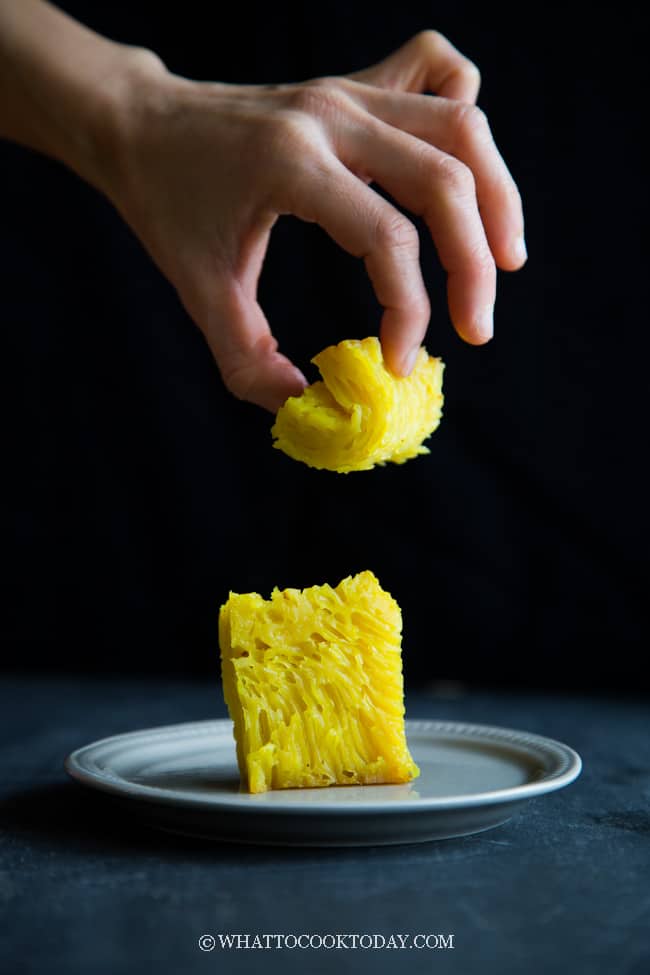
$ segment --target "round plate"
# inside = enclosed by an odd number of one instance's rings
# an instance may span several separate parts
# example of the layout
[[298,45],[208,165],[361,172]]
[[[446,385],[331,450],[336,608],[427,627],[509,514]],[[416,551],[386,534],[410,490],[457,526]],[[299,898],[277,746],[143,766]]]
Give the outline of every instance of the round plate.
[[357,846],[423,842],[478,832],[505,823],[517,807],[533,797],[564,787],[580,775],[580,756],[565,744],[537,735],[496,727],[440,721],[406,721],[409,749],[422,774],[407,785],[350,786],[272,791],[256,795],[240,792],[231,721],[226,719],[168,726],[114,736],[77,749],[64,761],[67,772],[77,781],[107,793],[129,811],[157,828],[221,841],[298,846]]

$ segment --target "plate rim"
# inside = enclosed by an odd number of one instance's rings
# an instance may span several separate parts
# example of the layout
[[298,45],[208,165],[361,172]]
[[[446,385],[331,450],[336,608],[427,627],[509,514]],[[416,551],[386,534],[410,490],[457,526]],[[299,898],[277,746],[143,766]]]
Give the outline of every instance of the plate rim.
[[[533,753],[545,759],[544,773],[540,778],[509,787],[468,794],[398,800],[386,803],[376,799],[343,804],[326,800],[327,789],[318,789],[324,798],[316,802],[283,802],[276,797],[281,790],[274,790],[274,803],[259,802],[267,793],[254,795],[244,792],[217,795],[213,798],[170,791],[160,787],[131,782],[117,774],[112,777],[97,766],[93,767],[87,759],[101,748],[110,745],[155,739],[204,737],[209,731],[228,734],[234,745],[231,719],[221,718],[150,727],[103,737],[73,750],[64,760],[64,769],[71,778],[82,785],[125,799],[159,805],[210,812],[235,811],[257,816],[321,816],[325,814],[350,817],[372,814],[376,816],[431,813],[524,801],[563,788],[576,780],[583,768],[581,756],[573,748],[557,739],[508,727],[442,719],[407,719],[405,723],[407,739],[434,732],[467,744],[507,746],[529,756]],[[556,762],[555,770],[551,766],[551,760]],[[417,778],[412,782],[417,789]]]

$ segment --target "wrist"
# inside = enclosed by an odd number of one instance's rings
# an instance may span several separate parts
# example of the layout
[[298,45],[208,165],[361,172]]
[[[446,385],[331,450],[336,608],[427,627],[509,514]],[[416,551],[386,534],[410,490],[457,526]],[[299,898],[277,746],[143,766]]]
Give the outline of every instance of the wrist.
[[166,81],[172,77],[156,54],[144,48],[115,46],[115,50],[95,83],[86,91],[80,110],[79,137],[71,148],[71,158],[64,159],[78,174],[113,200],[123,178],[128,146],[144,115],[155,102],[162,99]]
[[0,0],[0,135],[60,160],[85,179],[101,188],[109,161],[113,130],[126,113],[139,86],[147,76],[166,73],[162,64],[152,52],[113,42],[82,25],[56,7],[38,0]]

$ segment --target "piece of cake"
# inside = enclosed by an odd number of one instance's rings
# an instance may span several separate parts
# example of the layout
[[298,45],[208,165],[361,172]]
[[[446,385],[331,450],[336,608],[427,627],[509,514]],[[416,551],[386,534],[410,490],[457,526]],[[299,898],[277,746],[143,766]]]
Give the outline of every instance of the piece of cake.
[[405,737],[401,645],[401,610],[391,595],[383,590],[372,572],[366,571],[343,580],[335,589],[326,584],[305,589],[274,590],[268,601],[256,593],[232,594],[220,610],[219,629],[224,697],[232,720],[242,786],[254,794],[273,789],[376,783],[405,783],[420,774],[410,755]]
[[312,360],[318,368],[323,379],[307,387],[300,396],[290,397],[279,410],[271,434],[275,438],[274,447],[312,467],[344,473],[368,469],[388,461],[399,464],[429,450],[422,443],[439,425],[443,406],[442,381],[444,365],[440,359],[431,357],[421,347],[411,376],[397,378],[385,365],[379,340],[375,336],[361,340],[348,340],[327,348]]

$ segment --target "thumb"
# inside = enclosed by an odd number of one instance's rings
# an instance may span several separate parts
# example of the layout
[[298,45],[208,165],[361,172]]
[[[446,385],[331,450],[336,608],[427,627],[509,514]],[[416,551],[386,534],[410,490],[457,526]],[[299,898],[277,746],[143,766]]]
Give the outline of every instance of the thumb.
[[192,316],[203,333],[214,356],[225,385],[238,398],[252,402],[274,413],[281,407],[289,396],[300,395],[307,384],[305,377],[278,349],[277,341],[273,336],[263,311],[254,296],[247,294],[236,278],[218,282],[206,311]]

